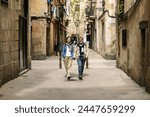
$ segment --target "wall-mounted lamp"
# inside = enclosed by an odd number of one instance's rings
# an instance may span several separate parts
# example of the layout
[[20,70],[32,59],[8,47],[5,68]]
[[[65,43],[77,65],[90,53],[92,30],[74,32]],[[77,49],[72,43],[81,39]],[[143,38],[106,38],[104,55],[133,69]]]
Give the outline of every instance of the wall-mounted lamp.
[[46,17],[47,18],[51,18],[51,13],[49,12],[44,12],[44,14]]
[[93,6],[94,8],[95,6],[97,10],[102,11],[104,11],[105,7],[105,0],[102,0],[100,3],[102,4],[101,7],[97,7],[96,6],[96,3],[98,3],[94,0],[91,1],[91,2],[92,8]]
[[50,22],[51,17],[51,13],[49,12],[44,12],[45,17],[47,18],[47,22]]

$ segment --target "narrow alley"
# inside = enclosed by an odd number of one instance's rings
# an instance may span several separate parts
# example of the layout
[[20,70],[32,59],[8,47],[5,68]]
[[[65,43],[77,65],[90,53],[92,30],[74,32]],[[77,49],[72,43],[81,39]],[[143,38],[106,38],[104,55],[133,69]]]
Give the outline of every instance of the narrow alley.
[[92,50],[90,50],[89,55],[89,69],[85,69],[85,73],[82,81],[81,82],[78,78],[76,61],[74,62],[71,73],[72,77],[70,81],[68,81],[65,77],[65,72],[64,67],[63,65],[63,69],[59,69],[59,65],[58,56],[53,56],[44,60],[33,60],[32,63],[32,70],[13,80],[3,85],[0,89],[0,99],[13,99],[17,100],[28,99],[36,99],[34,100],[41,99],[47,100],[56,99],[61,100],[88,99],[101,99],[111,99],[115,100],[120,99],[128,99],[132,100],[143,99],[145,100],[150,99],[150,95],[149,94],[145,92],[145,89],[137,84],[122,71],[121,70],[116,68],[116,61],[114,60],[106,60],[104,59],[98,54]]
[[0,104],[0,114],[4,117],[19,117],[23,116],[34,117],[47,117],[51,116],[58,117],[82,117],[80,116],[89,117],[101,116],[104,117],[140,117],[144,115],[149,115],[150,101],[150,27],[150,14],[149,12],[150,0],[0,0]]

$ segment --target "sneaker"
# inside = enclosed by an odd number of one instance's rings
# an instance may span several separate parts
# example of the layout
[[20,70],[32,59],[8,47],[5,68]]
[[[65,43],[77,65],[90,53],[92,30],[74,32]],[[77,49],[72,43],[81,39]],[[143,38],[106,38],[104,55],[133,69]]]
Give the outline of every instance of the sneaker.
[[82,76],[79,76],[79,80],[83,80]]
[[69,74],[67,77],[67,80],[70,80],[71,76]]

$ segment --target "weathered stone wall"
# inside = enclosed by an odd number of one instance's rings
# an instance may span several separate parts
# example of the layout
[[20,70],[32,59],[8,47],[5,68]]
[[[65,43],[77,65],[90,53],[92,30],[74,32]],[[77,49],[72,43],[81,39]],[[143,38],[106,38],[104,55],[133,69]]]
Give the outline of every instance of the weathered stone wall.
[[[142,85],[142,82],[145,80],[143,79],[145,74],[142,73],[142,64],[145,64],[143,63],[142,62],[142,58],[145,56],[142,56],[143,49],[142,48],[142,42],[141,31],[139,27],[140,20],[141,21],[146,20],[150,21],[149,18],[150,18],[150,14],[149,13],[147,8],[146,10],[146,4],[149,4],[149,0],[141,0],[141,1],[132,12],[132,14],[129,18],[124,21],[121,21],[119,27],[118,26],[119,36],[119,48],[118,46],[119,51],[117,59],[118,66],[122,69],[134,80],[139,84]],[[122,47],[122,31],[123,29],[127,29],[127,47]],[[125,6],[125,10],[126,8],[130,8],[129,6]],[[128,5],[130,5],[129,3]]]
[[[47,0],[41,0],[43,1],[36,0],[32,0],[31,3],[31,12],[30,16],[31,14],[32,24],[32,59],[45,59],[46,57],[46,29],[47,27],[46,22],[46,18],[44,18],[45,16],[44,12],[47,12]],[[36,17],[38,19],[32,19],[32,17]]]
[[44,12],[47,12],[48,8],[47,10],[47,0],[32,0],[31,2],[30,0],[31,8],[31,15],[36,16],[44,16]]
[[54,54],[54,42],[55,38],[54,36],[55,30],[54,29],[54,25],[51,21],[50,26],[50,55]]
[[[99,19],[100,16],[100,19],[96,20],[97,22],[96,21],[97,27],[97,31],[96,46],[98,46],[94,48],[96,48],[96,52],[97,50],[104,58],[109,59],[115,59],[116,57],[116,19],[114,18],[109,17],[107,11],[102,17],[102,11],[97,11],[97,15]],[[114,1],[110,0],[108,0],[110,1],[106,1],[105,8],[105,10],[108,10],[110,15],[113,16],[115,16],[115,12],[116,8],[115,10],[116,2],[113,0]],[[103,6],[98,6],[98,8],[100,8]]]
[[31,44],[31,27],[32,23],[31,25],[31,19],[30,15],[31,7],[30,1],[28,1],[28,16],[27,20],[28,18],[27,25],[28,25],[27,28],[27,47],[28,45],[27,49],[28,47],[27,56],[28,54],[27,59],[28,68],[31,69],[31,58],[32,60],[31,55],[31,47],[32,49]]
[[148,64],[146,71],[145,79],[145,83],[146,91],[150,93],[150,55],[149,57],[150,53],[150,14],[149,10],[148,10],[150,5],[150,1],[149,0],[145,0],[148,2],[143,3],[146,5],[144,5],[147,10],[146,9],[144,13],[148,15],[146,16],[145,16],[148,21],[147,37],[147,48],[148,52],[146,53],[147,57],[147,61],[148,63],[147,66]]
[[30,14],[32,21],[32,59],[46,59],[47,54],[48,56],[54,54],[54,39],[55,41],[54,35],[54,31],[53,27],[54,23],[53,22],[49,22],[48,24],[46,16],[48,12],[48,7],[47,0],[32,0],[31,3],[31,14]]
[[[24,12],[23,7],[24,0],[19,1],[13,0],[9,0],[8,5],[8,6],[0,3],[0,84],[3,84],[17,77],[18,76],[20,71],[19,66],[19,29],[19,15],[24,16]],[[28,64],[29,68],[31,66],[30,61],[29,59],[28,60]],[[28,54],[28,58],[31,58],[30,57],[30,54]]]
[[[1,41],[2,37],[1,26],[1,22],[0,24],[0,85],[1,87],[2,79],[2,64],[1,60],[2,62],[2,56],[1,58],[2,52]],[[1,2],[0,4],[0,15],[1,13]],[[1,21],[1,16],[0,18],[0,23]]]
[[46,57],[46,21],[45,19],[41,20],[43,19],[39,20],[33,20],[32,23],[32,53],[33,51],[32,55],[32,59],[45,59]]

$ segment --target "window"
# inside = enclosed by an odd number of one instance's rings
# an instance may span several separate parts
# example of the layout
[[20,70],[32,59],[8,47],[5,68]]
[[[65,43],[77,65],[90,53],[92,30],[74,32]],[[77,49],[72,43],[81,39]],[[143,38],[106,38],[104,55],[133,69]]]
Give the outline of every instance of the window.
[[3,5],[7,5],[8,7],[8,0],[1,0],[1,4]]
[[119,0],[119,13],[120,17],[123,17],[124,11],[124,4],[125,4],[124,0]]
[[122,31],[122,47],[126,47],[127,45],[127,30],[125,29],[123,30]]

